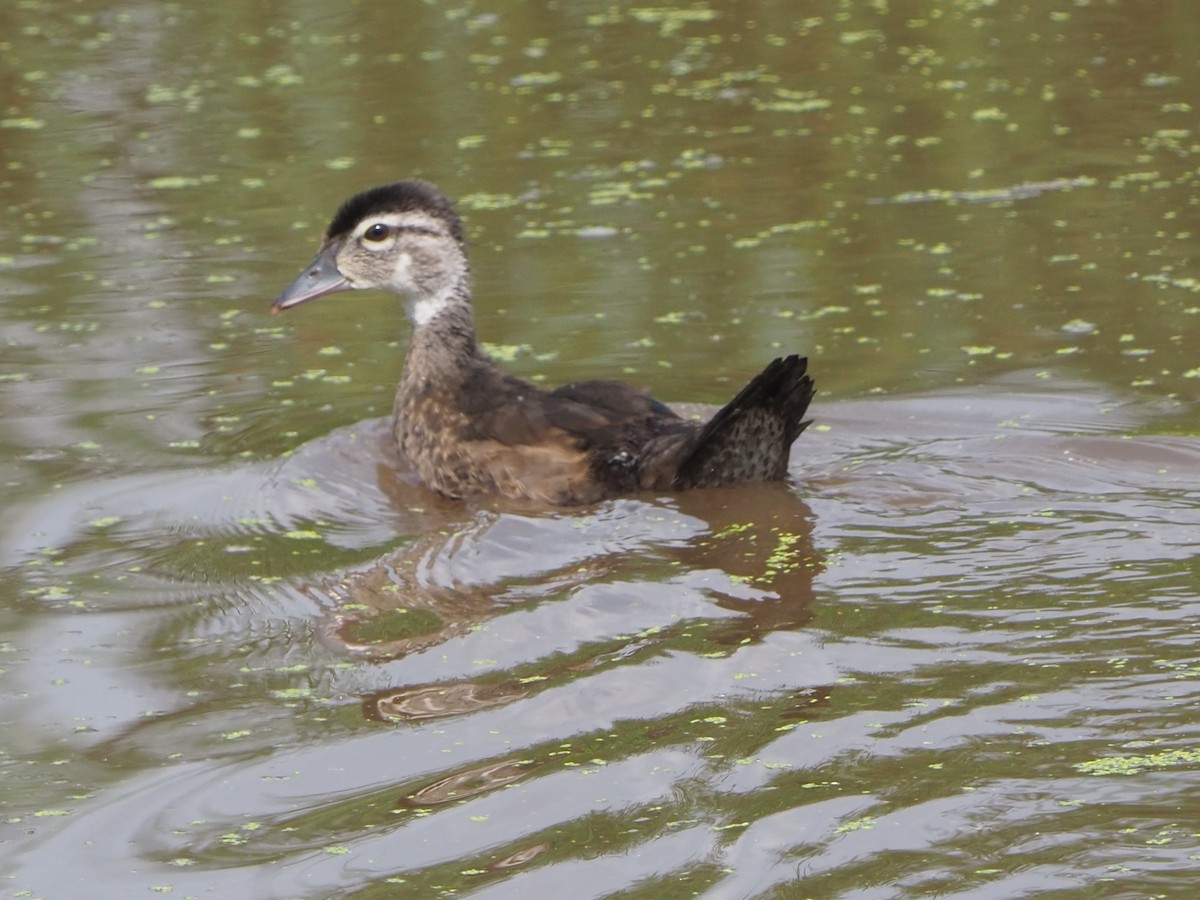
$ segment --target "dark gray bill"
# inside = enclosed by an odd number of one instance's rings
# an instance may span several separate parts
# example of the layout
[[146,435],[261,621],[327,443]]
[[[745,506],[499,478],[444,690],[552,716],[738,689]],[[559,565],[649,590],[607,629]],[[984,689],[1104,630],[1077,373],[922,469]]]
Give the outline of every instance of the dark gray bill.
[[336,257],[339,244],[335,242],[323,248],[306,269],[276,298],[271,308],[272,314],[288,309],[310,300],[334,293],[351,289],[350,283],[337,268]]

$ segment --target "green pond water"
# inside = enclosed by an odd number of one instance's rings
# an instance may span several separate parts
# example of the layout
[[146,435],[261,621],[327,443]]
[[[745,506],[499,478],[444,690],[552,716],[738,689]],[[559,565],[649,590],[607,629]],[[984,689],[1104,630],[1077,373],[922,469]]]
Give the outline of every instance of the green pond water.
[[[1121,0],[695,3],[638,7],[596,2],[194,4],[26,1],[0,13],[0,896],[592,898],[1192,897],[1200,880],[1200,135],[1200,6]],[[807,354],[819,391],[786,484],[624,499],[570,511],[444,500],[414,484],[392,455],[386,424],[408,332],[395,299],[356,291],[271,318],[269,303],[310,258],[336,205],[361,188],[415,174],[455,196],[470,233],[479,335],[510,370],[552,385],[590,377],[631,380],[671,403],[719,405],[777,354]]]

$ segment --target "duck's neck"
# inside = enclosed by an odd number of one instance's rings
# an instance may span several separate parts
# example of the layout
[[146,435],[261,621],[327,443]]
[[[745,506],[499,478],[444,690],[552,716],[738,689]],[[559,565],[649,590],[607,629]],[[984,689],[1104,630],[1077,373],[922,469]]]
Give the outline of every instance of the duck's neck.
[[475,336],[469,283],[465,277],[455,283],[444,295],[420,299],[410,304],[409,313],[413,327],[401,384],[401,392],[410,391],[426,395],[432,388],[450,389],[459,384],[470,370],[470,361],[482,358]]

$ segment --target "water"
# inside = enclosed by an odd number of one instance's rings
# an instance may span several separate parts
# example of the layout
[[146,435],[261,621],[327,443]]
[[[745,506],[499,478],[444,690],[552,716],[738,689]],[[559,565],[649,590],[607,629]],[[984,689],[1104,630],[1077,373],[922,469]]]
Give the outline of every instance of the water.
[[[1101,2],[1022,6],[964,3],[709,5],[621,10],[602,4],[266,8],[26,3],[5,13],[0,342],[0,811],[0,890],[11,896],[387,896],[730,898],[1055,895],[1191,897],[1200,869],[1196,534],[1200,534],[1196,221],[1196,16],[1183,6]],[[574,511],[443,500],[414,485],[390,452],[386,421],[406,339],[398,305],[381,295],[339,295],[272,319],[266,306],[309,258],[336,203],[361,187],[414,173],[433,179],[459,199],[472,236],[479,332],[513,371],[554,384],[584,377],[627,378],[669,401],[720,404],[774,354],[806,352],[820,390],[787,485],[628,498]]]

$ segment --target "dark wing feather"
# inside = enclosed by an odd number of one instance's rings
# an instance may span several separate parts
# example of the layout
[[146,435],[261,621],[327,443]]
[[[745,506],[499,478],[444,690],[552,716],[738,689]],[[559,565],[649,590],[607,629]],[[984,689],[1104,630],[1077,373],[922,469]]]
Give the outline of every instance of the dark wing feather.
[[682,421],[671,410],[644,392],[616,381],[592,381],[569,384],[552,391],[546,391],[528,382],[493,370],[482,375],[490,382],[486,388],[468,391],[466,395],[480,398],[480,402],[468,404],[464,410],[470,421],[465,437],[472,440],[494,440],[509,446],[568,443],[584,451],[611,442],[615,431],[626,429],[634,432],[653,421],[676,422]]
[[645,392],[617,381],[589,381],[568,384],[547,394],[548,411],[555,424],[570,432],[584,434],[614,425],[627,425],[654,420],[679,420],[678,416],[667,406],[655,400]]

